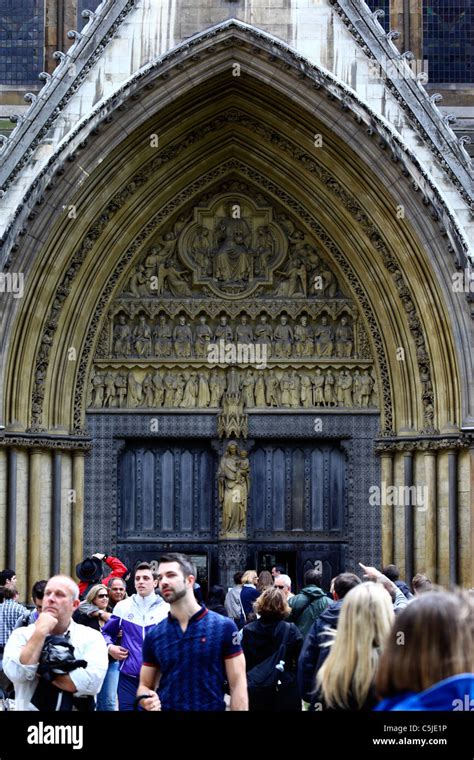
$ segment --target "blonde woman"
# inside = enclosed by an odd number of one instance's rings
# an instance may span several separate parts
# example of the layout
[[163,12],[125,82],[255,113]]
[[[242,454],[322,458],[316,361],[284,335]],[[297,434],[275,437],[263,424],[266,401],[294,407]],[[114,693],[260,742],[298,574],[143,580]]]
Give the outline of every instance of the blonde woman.
[[371,710],[377,703],[374,684],[380,655],[387,641],[394,619],[392,600],[383,585],[370,582],[355,586],[345,597],[341,609],[337,631],[334,632],[330,652],[317,673],[315,702],[320,702],[324,709],[341,710]]
[[260,595],[260,593],[256,587],[258,583],[258,576],[256,570],[246,570],[242,578],[241,603],[245,621],[253,612],[253,605]]
[[111,616],[111,613],[107,612],[107,606],[109,602],[109,594],[106,586],[102,584],[95,584],[88,592],[85,599],[80,605],[73,615],[74,622],[94,628],[99,631]]

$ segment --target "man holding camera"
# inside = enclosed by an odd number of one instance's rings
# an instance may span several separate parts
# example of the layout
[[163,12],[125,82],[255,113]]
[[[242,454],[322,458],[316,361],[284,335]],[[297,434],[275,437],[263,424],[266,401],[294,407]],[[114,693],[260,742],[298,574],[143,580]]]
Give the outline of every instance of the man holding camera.
[[79,587],[69,576],[58,575],[49,579],[44,592],[42,611],[34,624],[14,630],[5,646],[4,659],[4,671],[15,686],[16,710],[21,711],[37,710],[64,711],[74,710],[91,711],[95,707],[94,697],[100,691],[108,666],[107,650],[102,634],[91,628],[77,624],[72,619],[72,614],[79,605]]

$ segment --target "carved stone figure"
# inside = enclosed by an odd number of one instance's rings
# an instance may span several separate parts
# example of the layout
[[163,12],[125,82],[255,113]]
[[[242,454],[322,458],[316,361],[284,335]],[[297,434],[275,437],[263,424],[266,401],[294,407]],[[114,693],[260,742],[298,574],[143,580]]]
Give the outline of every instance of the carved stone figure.
[[276,292],[276,296],[281,297],[307,296],[307,273],[306,268],[301,259],[297,258],[289,262],[286,272],[278,271],[274,274],[281,274],[284,278],[280,283]]
[[265,381],[266,387],[266,404],[269,406],[274,407],[272,406],[278,407],[280,403],[278,388],[279,383],[277,378],[273,372],[269,372],[267,376]]
[[342,406],[344,402],[344,373],[345,372],[341,371],[338,376],[336,383],[336,398],[338,406]]
[[280,320],[280,324],[276,326],[274,333],[274,339],[275,357],[290,357],[291,355],[293,340],[293,330],[287,323],[287,318],[285,315],[281,315]]
[[259,371],[255,384],[255,407],[262,408],[266,406],[265,390],[265,382],[263,373]]
[[173,339],[176,357],[187,358],[191,356],[192,346],[192,335],[191,328],[186,323],[186,319],[184,315],[180,315],[178,321],[178,325],[176,325],[173,331]]
[[146,321],[146,317],[143,315],[139,315],[139,324],[134,328],[133,335],[133,342],[135,350],[138,355],[147,357],[151,355],[151,330]]
[[182,404],[184,396],[185,389],[187,378],[189,377],[188,372],[184,374],[178,374],[174,381],[174,386],[175,390],[172,404],[175,408],[179,408]]
[[315,335],[315,349],[317,357],[328,357],[332,355],[334,346],[334,332],[332,327],[328,323],[328,317],[322,316],[320,325],[316,327],[314,335]]
[[91,382],[92,384],[92,405],[96,408],[102,408],[104,400],[104,375],[99,373],[93,375]]
[[374,384],[374,382],[367,370],[366,370],[361,377],[360,382],[361,387],[360,392],[360,399],[362,407],[366,408],[370,405],[370,401]]
[[158,275],[158,282],[163,284],[163,290],[167,287],[173,297],[183,297],[190,296],[191,292],[184,276],[187,273],[177,270],[172,260],[167,260],[166,262],[160,265]]
[[264,277],[268,276],[269,266],[269,261],[273,258],[275,246],[275,242],[268,226],[264,225],[259,227],[257,231],[257,246],[256,250],[257,256],[256,274]]
[[326,406],[335,406],[336,400],[334,392],[335,378],[333,374],[329,368],[325,378],[324,391],[324,400]]
[[238,455],[237,443],[229,443],[225,453],[221,458],[218,470],[218,489],[219,501],[222,507],[222,527],[221,531],[223,535],[237,535],[241,534],[245,525],[249,485],[249,472],[248,459]]
[[251,230],[245,218],[234,218],[234,204],[230,203],[226,206],[226,216],[219,220],[215,230],[215,239],[216,243],[215,254],[215,276],[217,280],[227,282],[247,281],[253,277],[253,271],[250,248],[251,242]]
[[157,408],[161,407],[163,403],[164,397],[164,391],[163,380],[162,376],[160,372],[155,372],[152,379],[153,383],[153,406]]
[[210,266],[210,251],[211,249],[209,237],[209,230],[200,224],[195,234],[194,239],[191,245],[194,260],[199,268],[201,274],[207,275],[211,275]]
[[343,358],[348,358],[352,356],[353,340],[353,331],[351,326],[349,325],[346,317],[342,317],[340,324],[336,329],[335,337],[336,347],[336,356]]
[[309,408],[313,406],[312,399],[312,386],[310,378],[306,375],[304,373],[301,377],[300,393],[301,403],[304,408]]
[[210,406],[213,408],[217,408],[220,406],[221,400],[225,390],[226,384],[225,376],[220,373],[211,373],[210,382],[210,395],[211,393]]
[[198,393],[197,406],[200,408],[207,408],[210,403],[210,397],[211,399],[207,372],[198,372]]
[[118,401],[118,407],[122,408],[126,407],[127,395],[127,377],[120,373],[116,375],[115,381],[116,393]]
[[[187,380],[184,391],[184,395],[180,405],[181,408],[192,408],[196,407],[198,396],[198,383],[196,373],[190,372]],[[175,402],[176,405],[176,399]]]
[[142,402],[143,398],[142,391],[142,387],[141,382],[137,381],[132,371],[128,373],[127,386],[127,408],[135,408],[140,406]]
[[353,405],[352,391],[353,381],[349,371],[342,372],[343,403],[347,407],[352,407]]
[[353,402],[355,407],[361,407],[362,404],[361,399],[361,389],[362,391],[360,374],[358,370],[355,370],[353,377]]
[[281,405],[286,408],[290,407],[291,403],[291,381],[290,377],[288,373],[284,373],[281,378],[280,382],[281,400]]
[[254,332],[255,339],[257,345],[266,345],[266,349],[267,357],[271,356],[272,347],[272,343],[273,333],[271,325],[267,323],[267,318],[266,314],[261,314],[259,323],[256,326]]
[[104,407],[110,407],[114,406],[115,402],[116,393],[115,382],[115,378],[112,372],[107,372],[104,379],[105,391]]
[[144,406],[148,408],[152,408],[153,406],[154,393],[152,373],[147,373],[143,381],[142,386]]
[[130,327],[127,323],[125,314],[120,314],[118,318],[118,323],[114,328],[114,336],[113,353],[117,356],[127,356],[131,354],[132,340],[132,332]]
[[227,395],[240,395],[240,383],[239,376],[234,366],[228,370],[227,379]]
[[313,341],[312,330],[307,321],[307,316],[301,316],[299,324],[296,325],[294,331],[294,353],[299,358],[313,355]]
[[208,353],[208,347],[212,338],[212,332],[210,327],[206,323],[206,316],[202,314],[199,318],[199,323],[195,329],[195,353],[196,357],[203,358],[207,357]]
[[215,330],[214,338],[216,342],[223,341],[226,343],[233,341],[233,332],[231,326],[227,322],[227,317],[221,314],[220,321]]
[[140,265],[137,269],[132,275],[129,282],[128,288],[128,292],[135,296],[137,298],[148,295],[147,279],[144,265]]
[[243,314],[241,316],[240,324],[237,325],[235,330],[236,342],[242,344],[249,344],[253,343],[253,333],[252,326],[248,324],[248,319],[247,315]]
[[153,343],[155,356],[160,357],[169,357],[172,353],[172,328],[167,320],[166,315],[161,314],[159,318],[158,324],[153,332]]
[[254,376],[252,370],[248,370],[244,376],[242,386],[243,398],[245,406],[249,408],[255,407],[254,386]]
[[333,298],[337,295],[338,285],[337,280],[333,272],[332,272],[324,261],[318,273],[322,277],[323,283],[323,294],[329,298]]
[[164,406],[171,409],[174,405],[174,399],[175,395],[176,383],[174,376],[170,373],[167,373],[164,378]]
[[299,407],[300,401],[300,379],[298,375],[295,370],[291,370],[293,371],[289,374],[290,390],[290,406],[294,408]]
[[315,373],[313,380],[313,398],[315,406],[324,406],[324,388],[325,378],[320,369],[318,368]]

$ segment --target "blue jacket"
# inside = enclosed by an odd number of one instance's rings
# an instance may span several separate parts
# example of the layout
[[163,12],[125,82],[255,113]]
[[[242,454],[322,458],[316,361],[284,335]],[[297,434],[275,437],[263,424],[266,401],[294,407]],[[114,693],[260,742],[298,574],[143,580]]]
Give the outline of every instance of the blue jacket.
[[151,598],[147,597],[144,601],[137,593],[116,604],[112,615],[102,629],[102,633],[106,641],[107,645],[116,644],[119,633],[122,633],[119,645],[127,649],[129,653],[127,658],[121,661],[119,668],[124,675],[138,677],[143,660],[142,655],[143,642],[146,634],[151,628],[163,620],[168,614],[170,607],[161,597],[153,593]]
[[474,711],[474,674],[465,673],[442,680],[424,691],[419,693],[407,692],[386,699],[379,703],[374,709],[380,711]]

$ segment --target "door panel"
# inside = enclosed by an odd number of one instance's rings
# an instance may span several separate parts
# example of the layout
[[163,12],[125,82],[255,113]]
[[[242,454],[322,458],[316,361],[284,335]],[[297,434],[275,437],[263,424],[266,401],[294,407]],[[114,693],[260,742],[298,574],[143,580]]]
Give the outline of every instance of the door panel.
[[207,442],[196,442],[178,441],[160,446],[155,444],[130,442],[120,456],[119,469],[119,479],[120,505],[118,519],[118,541],[126,541],[133,539],[151,539],[157,536],[205,538],[212,538],[214,507],[216,500],[216,456]]
[[250,453],[251,469],[251,482],[248,517],[248,538],[270,538],[272,533],[290,533],[303,532],[343,538],[346,525],[346,459],[338,444],[309,441],[297,442],[274,442],[258,441]]

